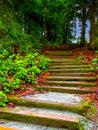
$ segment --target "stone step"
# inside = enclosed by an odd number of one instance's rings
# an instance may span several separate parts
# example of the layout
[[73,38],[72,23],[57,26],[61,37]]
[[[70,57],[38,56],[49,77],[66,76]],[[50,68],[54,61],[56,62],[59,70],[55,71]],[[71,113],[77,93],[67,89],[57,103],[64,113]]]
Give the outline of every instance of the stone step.
[[45,112],[44,113],[40,111],[34,111],[28,108],[24,107],[22,107],[22,108],[18,106],[19,107],[11,108],[2,108],[0,111],[0,118],[6,119],[9,120],[18,121],[26,123],[31,123],[43,125],[47,126],[51,126],[59,128],[59,127],[68,128],[71,130],[79,130],[81,127],[81,130],[83,130],[84,129],[80,121],[80,118],[75,116],[65,115],[64,116],[61,114],[53,114]]
[[61,58],[70,59],[68,58],[72,59],[76,59],[75,58],[74,56],[64,56],[60,55],[62,56],[58,55],[59,56],[55,55],[47,55],[45,56],[51,59],[56,58]]
[[52,58],[50,62],[53,63],[59,63],[63,62],[63,63],[67,62],[67,63],[71,62],[72,63],[77,63],[75,64],[80,63],[80,64],[84,62],[80,60],[71,59],[61,58],[60,58],[53,58],[53,60]]
[[[21,98],[17,97],[10,97],[9,100],[10,102],[15,104],[16,105],[17,105],[34,108],[42,108],[56,110],[63,111],[67,111],[77,113],[82,115],[86,114],[84,115],[88,115],[87,111],[88,113],[88,110],[92,111],[90,110],[93,108],[89,107],[93,105],[91,100],[88,98],[80,98],[76,96],[76,93],[74,96],[70,94],[56,93],[55,94],[52,92],[47,93],[49,94],[40,95],[40,94],[34,97],[33,95],[29,96],[30,97],[26,96]],[[60,98],[61,98],[63,97],[63,98],[61,101]],[[1,115],[0,113],[0,117],[1,118],[2,118]],[[0,112],[1,112],[2,109],[0,109]],[[51,97],[49,96],[52,95]],[[58,96],[58,101],[57,99]],[[40,98],[41,96],[41,100]],[[65,97],[67,98],[64,98]]]
[[80,86],[87,87],[95,87],[96,85],[95,81],[94,83],[92,82],[88,82],[84,81],[86,82],[80,81],[45,81],[44,84],[51,85],[61,86],[68,87],[76,87]]
[[94,69],[86,69],[82,68],[84,69],[80,68],[82,69],[49,69],[48,71],[51,73],[59,73],[57,74],[62,73],[83,73],[90,72],[94,72]]
[[72,52],[70,51],[46,51],[45,53],[46,55],[50,55],[63,56],[72,56]]
[[58,86],[60,87],[56,86],[45,86],[41,87],[45,90],[47,90],[53,92],[67,93],[74,94],[82,94],[95,93],[95,90],[91,90],[83,88],[73,87],[66,87]]
[[90,72],[86,73],[79,73],[75,72],[77,73],[73,73],[69,72],[71,73],[67,73],[61,72],[63,73],[58,72],[60,73],[56,72],[49,75],[55,76],[59,76],[57,75],[62,76],[67,76],[78,77],[76,76],[83,77],[92,77],[90,76],[95,77],[96,77],[96,74],[94,73],[88,73]]
[[9,128],[1,126],[0,125],[0,130],[18,130],[20,129],[13,128]]
[[55,66],[58,65],[56,66],[65,65],[88,65],[88,63],[86,62],[59,62],[55,61],[57,62],[52,62],[51,61],[50,66]]
[[47,80],[52,81],[91,81],[89,82],[93,81],[96,81],[96,78],[94,77],[78,77],[64,76],[51,76],[47,77]]
[[76,69],[79,68],[79,69],[83,68],[81,69],[86,68],[84,69],[88,68],[92,68],[90,69],[94,68],[90,65],[65,65],[59,64],[61,65],[57,65],[53,64],[55,65],[50,65],[49,69]]
[[[38,125],[39,124],[26,123],[17,121],[13,121],[8,120],[4,121],[4,124],[0,124],[2,126],[6,127],[17,128],[19,130],[68,130],[70,129],[64,128],[59,128],[46,126]],[[1,130],[1,129],[0,128],[0,130]]]

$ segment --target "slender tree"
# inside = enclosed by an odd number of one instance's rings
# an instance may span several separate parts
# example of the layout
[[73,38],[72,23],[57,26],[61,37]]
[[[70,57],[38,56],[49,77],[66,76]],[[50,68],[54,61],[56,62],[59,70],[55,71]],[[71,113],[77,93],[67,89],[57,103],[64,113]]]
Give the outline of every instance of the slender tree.
[[96,9],[97,5],[95,4],[97,4],[97,0],[91,0],[91,2],[89,2],[90,12],[90,46],[93,50],[95,46],[94,40],[95,36],[95,23],[96,13]]
[[81,41],[80,42],[81,46],[84,46],[85,44],[85,40],[86,26],[86,0],[82,0],[81,3],[82,1],[81,6],[81,19],[82,23],[81,36]]

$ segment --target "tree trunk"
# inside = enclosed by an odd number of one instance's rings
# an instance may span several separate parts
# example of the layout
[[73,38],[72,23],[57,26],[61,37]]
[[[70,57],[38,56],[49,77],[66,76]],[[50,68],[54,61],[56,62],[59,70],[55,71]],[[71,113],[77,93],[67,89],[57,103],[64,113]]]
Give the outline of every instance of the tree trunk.
[[90,20],[90,46],[93,50],[95,46],[94,42],[95,34],[95,24],[96,10],[96,4],[95,0],[92,0],[91,11],[90,15],[91,13]]
[[81,43],[80,41],[81,46],[84,46],[85,44],[85,37],[86,25],[86,5],[87,4],[83,3],[82,12],[82,24],[81,37]]
[[42,0],[43,8],[43,42],[45,46],[46,42],[46,10],[45,5],[45,3],[46,5],[45,0]]

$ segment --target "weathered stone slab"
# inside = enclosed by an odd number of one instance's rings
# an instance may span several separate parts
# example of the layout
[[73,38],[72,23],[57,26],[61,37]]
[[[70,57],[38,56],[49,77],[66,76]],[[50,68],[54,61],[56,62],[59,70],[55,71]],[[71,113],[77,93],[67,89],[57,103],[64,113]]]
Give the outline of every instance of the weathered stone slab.
[[68,115],[63,117],[62,115],[53,114],[49,114],[45,113],[46,114],[42,114],[39,112],[34,112],[27,110],[28,111],[21,109],[17,111],[17,109],[11,108],[2,108],[0,111],[0,118],[6,119],[9,120],[18,121],[28,123],[38,124],[43,125],[56,127],[60,128],[58,127],[69,128],[71,130],[84,130],[83,126],[81,125],[80,120],[78,117],[74,116],[68,116]]
[[94,72],[94,70],[92,69],[49,69],[49,72],[52,73],[83,73],[90,72]]
[[77,87],[81,86],[86,87],[95,87],[97,85],[95,81],[95,83],[90,82],[76,81],[45,81],[44,84],[51,85],[61,86],[66,87]]
[[62,76],[67,76],[78,77],[76,76],[83,77],[81,76],[86,77],[96,76],[95,73],[90,73],[90,75],[88,71],[88,73],[79,73],[75,72],[77,73],[73,73],[69,72],[71,73],[66,73],[62,72],[58,74],[57,72],[50,74],[50,75],[54,76],[59,76],[57,75]]
[[49,67],[49,69],[74,69],[78,68],[76,69],[80,68],[78,69],[84,68],[85,69],[89,68],[89,69],[93,67],[90,65],[80,65],[82,64],[78,65],[64,65],[60,64],[62,65],[54,65]]
[[66,76],[49,76],[48,78],[47,76],[47,80],[54,81],[96,81],[96,78],[94,77],[80,77]]
[[88,98],[84,98],[78,103],[74,104],[62,102],[48,101],[41,100],[27,99],[24,97],[25,98],[12,97],[8,99],[10,100],[9,101],[16,104],[17,105],[31,107],[40,108],[44,108],[57,110],[61,110],[61,111],[63,110],[71,112],[74,112],[80,114],[87,115],[88,110],[93,111],[91,110],[93,107],[91,109],[92,104],[91,100]]
[[66,87],[58,86],[60,87],[56,86],[43,86],[43,89],[46,90],[53,92],[67,93],[74,94],[84,94],[91,93],[95,93],[95,90],[88,90],[84,88],[72,87]]
[[72,52],[70,51],[46,51],[45,54],[48,55],[55,55],[58,56],[56,55],[63,56],[71,56],[72,54]]
[[84,63],[80,60],[69,59],[63,58],[53,58],[52,60],[51,58],[51,63],[62,63],[60,62],[66,63],[64,62],[68,63],[70,62],[73,63],[77,63],[75,64],[79,63],[82,64],[80,63]]

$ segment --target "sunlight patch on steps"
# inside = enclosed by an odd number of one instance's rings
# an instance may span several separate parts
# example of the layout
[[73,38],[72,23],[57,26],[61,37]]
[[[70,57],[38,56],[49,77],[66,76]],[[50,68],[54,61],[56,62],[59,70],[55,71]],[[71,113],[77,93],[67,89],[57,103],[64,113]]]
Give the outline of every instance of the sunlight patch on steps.
[[28,95],[20,98],[23,98],[33,100],[41,100],[46,101],[59,102],[67,103],[76,104],[80,102],[83,98],[80,97],[75,94],[66,94],[62,93],[48,92],[49,93],[42,94]]

